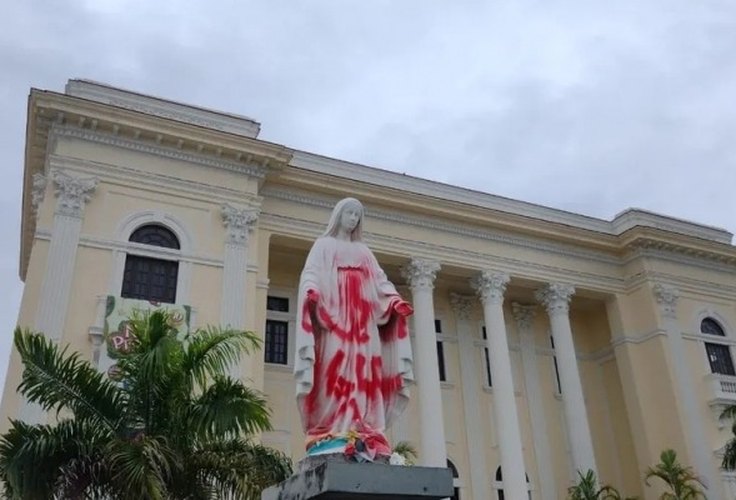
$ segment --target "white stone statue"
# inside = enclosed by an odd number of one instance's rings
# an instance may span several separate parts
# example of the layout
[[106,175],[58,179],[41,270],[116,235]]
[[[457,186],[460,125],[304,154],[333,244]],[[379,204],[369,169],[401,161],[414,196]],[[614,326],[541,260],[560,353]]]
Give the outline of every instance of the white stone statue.
[[298,405],[306,437],[308,456],[335,453],[342,453],[361,461],[391,456],[391,449],[384,432],[404,409],[408,400],[408,385],[413,379],[411,348],[406,318],[413,313],[411,306],[401,298],[362,239],[363,206],[355,198],[345,198],[335,205],[326,231],[312,246],[300,279],[297,322],[295,371]]

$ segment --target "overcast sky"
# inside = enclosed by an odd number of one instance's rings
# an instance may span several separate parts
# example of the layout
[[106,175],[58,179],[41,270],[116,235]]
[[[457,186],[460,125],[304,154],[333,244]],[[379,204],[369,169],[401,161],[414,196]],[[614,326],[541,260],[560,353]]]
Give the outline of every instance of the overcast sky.
[[608,219],[625,208],[635,206],[736,231],[736,4],[733,0],[501,1],[457,0],[280,0],[246,1],[120,0],[54,1],[28,0],[4,3],[0,20],[0,236],[0,378],[2,382],[22,291],[18,276],[20,209],[27,96],[31,87],[61,91],[69,78],[87,78],[146,93],[253,117],[262,123],[261,138],[314,152]]

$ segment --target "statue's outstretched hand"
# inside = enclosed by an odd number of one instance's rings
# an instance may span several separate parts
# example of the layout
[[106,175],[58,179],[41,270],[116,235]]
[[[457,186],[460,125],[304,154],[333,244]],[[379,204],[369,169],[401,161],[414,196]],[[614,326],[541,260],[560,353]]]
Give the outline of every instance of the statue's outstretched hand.
[[412,306],[406,301],[401,300],[396,302],[394,306],[396,313],[402,316],[409,316],[414,313]]
[[307,292],[307,298],[308,302],[315,304],[317,304],[319,301],[320,296],[319,292],[313,289],[309,289]]

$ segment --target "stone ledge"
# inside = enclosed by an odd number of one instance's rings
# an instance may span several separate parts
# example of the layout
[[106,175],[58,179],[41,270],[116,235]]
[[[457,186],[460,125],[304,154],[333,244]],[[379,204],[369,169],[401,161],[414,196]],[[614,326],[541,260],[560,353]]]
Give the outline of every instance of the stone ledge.
[[396,466],[368,463],[343,463],[336,461],[328,461],[315,467],[296,474],[278,485],[266,489],[262,494],[261,500],[438,500],[453,496],[453,483],[452,474],[449,469],[411,466]]

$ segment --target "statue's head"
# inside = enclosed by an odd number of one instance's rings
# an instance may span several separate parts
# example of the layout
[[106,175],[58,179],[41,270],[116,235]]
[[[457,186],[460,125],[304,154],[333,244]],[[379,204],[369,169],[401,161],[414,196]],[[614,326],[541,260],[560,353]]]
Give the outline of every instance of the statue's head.
[[364,211],[363,206],[359,200],[350,197],[343,199],[336,204],[331,215],[327,228],[323,236],[336,236],[341,228],[346,228],[351,236],[351,241],[362,241],[362,224]]

